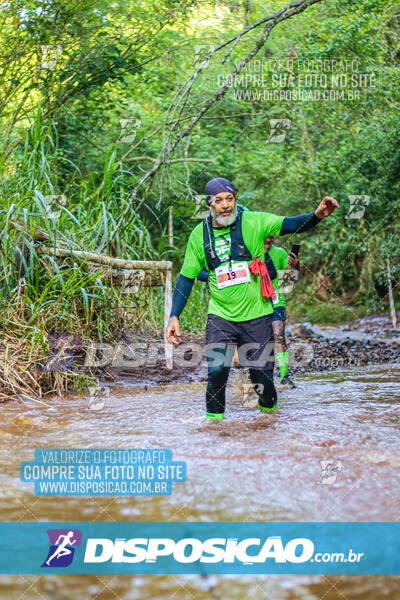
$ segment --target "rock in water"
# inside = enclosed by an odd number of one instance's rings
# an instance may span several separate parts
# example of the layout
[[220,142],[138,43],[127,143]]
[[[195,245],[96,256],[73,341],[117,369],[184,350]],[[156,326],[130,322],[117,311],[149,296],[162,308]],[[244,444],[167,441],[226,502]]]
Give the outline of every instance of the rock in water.
[[300,325],[295,325],[291,327],[291,334],[292,336],[297,337],[310,338],[314,336],[314,333],[311,328],[308,327],[302,324],[298,324]]

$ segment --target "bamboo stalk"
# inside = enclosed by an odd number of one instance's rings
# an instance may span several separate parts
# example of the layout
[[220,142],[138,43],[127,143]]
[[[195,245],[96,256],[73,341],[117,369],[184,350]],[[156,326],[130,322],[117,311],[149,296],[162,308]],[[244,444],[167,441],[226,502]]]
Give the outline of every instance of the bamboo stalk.
[[[160,271],[128,270],[109,269],[99,275],[99,279],[106,283],[110,282],[114,285],[119,286],[137,285],[141,287],[155,287],[164,285],[164,280]],[[101,271],[102,267],[98,265],[89,264],[89,271],[92,272]]]
[[37,250],[42,254],[50,254],[57,257],[65,257],[72,256],[79,259],[117,268],[121,269],[136,270],[148,270],[153,271],[162,270],[166,270],[168,265],[168,261],[142,261],[128,260],[106,256],[94,253],[62,248],[41,247]]

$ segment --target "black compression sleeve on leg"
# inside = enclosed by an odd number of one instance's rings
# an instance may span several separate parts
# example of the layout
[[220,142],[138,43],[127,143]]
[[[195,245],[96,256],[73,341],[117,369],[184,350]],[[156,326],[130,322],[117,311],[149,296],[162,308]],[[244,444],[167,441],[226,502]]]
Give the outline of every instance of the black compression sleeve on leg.
[[222,414],[225,410],[225,388],[229,375],[230,367],[224,366],[220,366],[218,367],[210,367],[208,371],[208,382],[206,392],[206,409],[208,414]]
[[225,410],[225,388],[228,378],[230,369],[230,365],[232,361],[234,349],[231,344],[223,344],[222,347],[210,349],[210,353],[206,354],[208,365],[208,383],[206,393],[206,406],[207,414],[222,414]]
[[306,231],[314,227],[322,220],[315,215],[315,211],[311,212],[313,213],[304,214],[293,217],[285,217],[282,224],[280,234],[281,236],[288,234],[301,233]]
[[185,305],[193,287],[194,279],[188,278],[180,274],[178,277],[175,287],[172,300],[172,306],[171,310],[170,317],[174,316],[179,317]]
[[273,381],[273,371],[263,371],[250,368],[249,371],[251,381],[255,390],[259,397],[259,405],[263,408],[273,408],[277,403],[277,393]]

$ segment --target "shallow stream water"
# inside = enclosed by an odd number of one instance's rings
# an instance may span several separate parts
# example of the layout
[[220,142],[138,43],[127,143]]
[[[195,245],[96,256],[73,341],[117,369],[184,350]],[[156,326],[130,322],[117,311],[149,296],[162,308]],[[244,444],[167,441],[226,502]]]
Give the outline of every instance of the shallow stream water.
[[[232,384],[228,384],[226,420],[212,425],[203,421],[205,383],[145,388],[139,386],[112,389],[102,410],[91,410],[87,398],[79,396],[50,400],[48,407],[33,403],[9,403],[1,405],[2,417],[0,429],[0,514],[3,521],[398,521],[400,513],[400,369],[398,365],[379,365],[297,377],[297,389],[281,391],[276,415],[262,415],[254,408],[245,405]],[[207,598],[254,600],[280,599],[329,600],[335,599],[394,600],[400,597],[400,577],[392,575],[328,576],[313,575],[225,576],[163,576],[11,575],[0,577],[0,597],[15,600],[47,599],[52,600],[145,600],[149,599],[200,600]],[[35,448],[171,448],[174,460],[187,461],[187,481],[174,485],[173,495],[166,497],[51,498],[35,496],[31,485],[19,481],[19,462],[32,459]],[[338,460],[341,466],[335,484],[321,484],[321,460]]]

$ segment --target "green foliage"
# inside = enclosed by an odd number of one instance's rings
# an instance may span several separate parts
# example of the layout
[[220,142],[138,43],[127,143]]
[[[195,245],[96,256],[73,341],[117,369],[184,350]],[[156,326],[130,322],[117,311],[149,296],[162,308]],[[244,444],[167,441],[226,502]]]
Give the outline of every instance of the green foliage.
[[365,311],[360,310],[356,310],[353,308],[330,302],[312,302],[308,301],[293,306],[290,311],[290,317],[292,321],[309,321],[313,323],[334,323],[353,320],[362,316],[365,316]]
[[[327,221],[305,235],[282,239],[288,249],[292,241],[301,242],[302,277],[308,289],[313,290],[322,276],[330,283],[327,303],[306,303],[299,292],[299,309],[292,303],[293,314],[305,314],[308,319],[346,319],[350,313],[340,300],[351,292],[358,312],[382,309],[387,299],[386,256],[391,259],[395,296],[400,278],[399,220],[400,144],[398,71],[399,67],[400,20],[395,5],[387,0],[326,0],[276,27],[256,58],[263,62],[263,82],[243,79],[215,103],[170,158],[174,160],[158,172],[148,188],[141,187],[121,227],[111,241],[111,234],[130,201],[133,187],[155,163],[166,140],[175,140],[170,123],[179,115],[181,132],[258,38],[259,27],[243,36],[227,58],[228,47],[214,55],[208,65],[193,80],[190,95],[173,111],[170,105],[179,88],[196,69],[194,44],[217,45],[234,36],[246,26],[266,16],[264,8],[255,3],[223,0],[200,3],[159,0],[52,2],[11,3],[1,13],[0,51],[3,58],[3,91],[0,95],[0,123],[2,127],[0,179],[3,307],[16,303],[17,281],[12,265],[15,237],[9,219],[18,217],[30,228],[40,224],[55,242],[129,258],[173,260],[175,276],[179,271],[188,237],[196,223],[194,194],[203,194],[206,181],[217,174],[233,179],[239,189],[239,200],[251,209],[289,215],[312,211],[324,195],[337,196],[341,208]],[[63,272],[47,273],[30,248],[34,266],[28,274],[26,317],[33,327],[48,317],[49,326],[67,330],[78,326],[100,336],[112,336],[113,320],[120,327],[123,319],[115,306],[122,300],[85,274],[80,279],[73,264]],[[264,90],[290,90],[290,77],[304,79],[310,72],[307,61],[339,61],[333,74],[341,74],[340,60],[358,63],[340,87],[344,94],[333,100],[263,97]],[[182,317],[182,326],[198,331],[204,327],[208,287],[197,282]],[[163,299],[161,290],[150,290],[146,297],[148,326],[163,327]],[[270,119],[291,119],[290,129],[281,143],[270,143]],[[348,219],[351,195],[370,197],[363,219]],[[54,67],[42,67],[43,44],[63,47]],[[168,247],[168,206],[174,206],[174,247]],[[143,310],[133,298],[127,311],[143,326]],[[354,95],[352,73],[370,76]],[[283,8],[282,0],[269,2],[268,11]],[[322,84],[302,84],[305,90],[323,89]],[[181,160],[186,154],[193,161],[185,163]],[[332,73],[326,73],[332,87]]]

